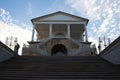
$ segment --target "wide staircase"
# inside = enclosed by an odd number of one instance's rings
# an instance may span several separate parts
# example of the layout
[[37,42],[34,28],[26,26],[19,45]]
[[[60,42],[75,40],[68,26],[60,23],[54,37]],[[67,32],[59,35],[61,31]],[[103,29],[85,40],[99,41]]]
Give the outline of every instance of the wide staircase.
[[5,61],[0,63],[0,80],[5,80],[3,79],[9,80],[7,79],[14,80],[120,80],[120,65],[114,65],[101,58],[98,56],[68,56],[64,57],[60,56],[43,56],[17,56]]

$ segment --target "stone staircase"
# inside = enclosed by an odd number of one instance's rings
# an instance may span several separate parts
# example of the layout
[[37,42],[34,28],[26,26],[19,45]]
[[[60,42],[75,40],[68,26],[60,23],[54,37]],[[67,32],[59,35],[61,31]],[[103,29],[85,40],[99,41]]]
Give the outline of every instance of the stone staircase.
[[114,65],[110,63],[105,60],[104,60],[98,56],[64,56],[66,57],[60,56],[43,56],[17,56],[10,59],[1,63],[0,64],[0,80],[8,79],[13,80],[120,80],[120,65]]

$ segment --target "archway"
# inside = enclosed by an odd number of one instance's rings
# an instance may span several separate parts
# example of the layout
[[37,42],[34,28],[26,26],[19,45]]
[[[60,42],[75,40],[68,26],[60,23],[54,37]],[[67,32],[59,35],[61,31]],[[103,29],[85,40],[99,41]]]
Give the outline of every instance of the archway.
[[51,51],[51,56],[67,56],[67,49],[64,45],[60,44],[58,44],[54,46],[53,47]]

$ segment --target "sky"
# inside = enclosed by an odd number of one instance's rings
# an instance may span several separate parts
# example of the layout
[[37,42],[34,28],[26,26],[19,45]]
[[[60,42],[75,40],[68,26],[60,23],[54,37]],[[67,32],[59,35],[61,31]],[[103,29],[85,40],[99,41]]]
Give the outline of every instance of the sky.
[[[88,33],[89,41],[91,41],[97,45],[98,43],[98,39],[100,36],[102,40],[103,39],[105,35],[106,39],[109,38],[110,38],[111,42],[120,36],[120,0],[0,0],[0,42],[1,40],[4,44],[5,42],[6,37],[10,37],[11,36],[16,37],[18,38],[18,42],[21,46],[22,47],[24,42],[26,45],[28,40],[29,41],[31,40],[32,30],[32,26],[31,19],[37,17],[52,13],[54,12],[61,11],[65,12],[82,17],[89,19],[89,24],[88,22],[87,29]],[[19,53],[21,53],[20,51]]]

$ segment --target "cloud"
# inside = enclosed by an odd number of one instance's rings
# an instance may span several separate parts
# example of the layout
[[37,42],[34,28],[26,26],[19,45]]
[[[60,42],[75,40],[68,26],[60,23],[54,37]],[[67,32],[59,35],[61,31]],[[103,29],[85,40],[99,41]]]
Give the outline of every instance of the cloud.
[[[99,7],[95,4],[96,2],[96,0],[91,0],[93,1],[89,0],[66,0],[66,4],[69,4],[67,5],[72,6],[70,7],[74,9],[82,15],[82,16],[86,16],[87,14],[87,17],[97,19],[95,18],[99,17],[98,13],[96,11]],[[94,16],[93,14],[94,12]],[[97,7],[94,7],[95,6]],[[88,14],[89,14],[89,15],[88,16]]]
[[[105,37],[111,38],[111,41],[115,40],[119,35],[120,37],[120,20],[119,22],[120,18],[120,0],[91,0],[93,1],[89,0],[67,0],[65,1],[66,5],[70,6],[73,10],[79,13],[81,17],[82,16],[87,17],[89,20],[90,18],[90,21],[88,25],[89,37],[90,35],[89,39],[93,41],[97,39],[99,38],[97,37],[102,37],[107,36]],[[92,38],[94,39],[91,39]]]
[[27,2],[26,10],[28,14],[32,14],[32,3],[31,2]]
[[17,37],[18,38],[18,42],[21,46],[19,54],[21,54],[21,50],[23,45],[23,43],[25,43],[30,40],[32,32],[31,34],[31,28],[29,26],[31,25],[27,25],[17,20],[12,19],[12,18],[9,12],[1,8],[0,9],[0,42],[1,40],[4,44],[5,42],[6,37],[11,37],[9,36]]
[[5,23],[8,24],[6,23],[11,23],[12,19],[11,21],[11,14],[10,16],[9,12],[5,11],[4,9],[0,8],[0,20]]
[[62,2],[65,0],[61,0],[61,2],[58,0],[54,0],[51,2],[53,3],[46,7],[47,8],[43,11],[43,15],[46,14],[55,12],[60,11],[64,11],[69,13],[73,13],[74,12],[71,8],[64,4],[66,3]]

